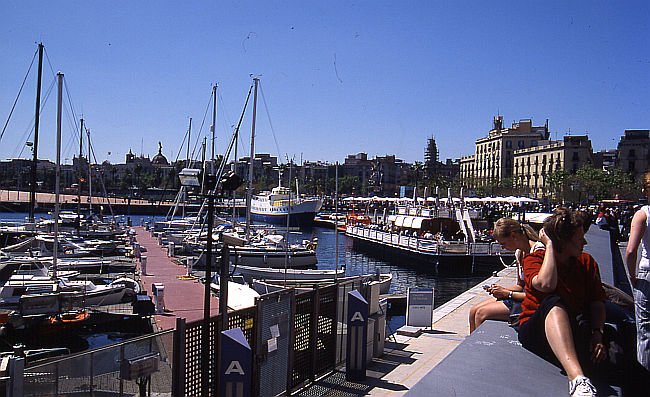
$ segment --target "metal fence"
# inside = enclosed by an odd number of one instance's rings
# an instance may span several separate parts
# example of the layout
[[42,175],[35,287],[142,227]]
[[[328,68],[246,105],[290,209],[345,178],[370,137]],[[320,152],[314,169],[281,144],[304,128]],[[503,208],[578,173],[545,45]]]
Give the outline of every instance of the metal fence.
[[[144,393],[151,395],[171,394],[171,360],[164,347],[164,339],[171,339],[173,330],[169,330],[136,338],[69,356],[42,364],[30,366],[24,369],[22,396],[27,397],[31,396],[38,397],[69,395],[97,395],[132,396]],[[135,367],[140,366],[140,373]]]
[[[309,291],[281,290],[257,298],[255,307],[228,313],[228,329],[241,326],[253,353],[253,395],[272,396],[294,389],[332,370],[345,359],[345,320],[347,300],[347,293],[355,289],[361,289],[370,278],[361,277]],[[181,319],[177,325],[177,340],[175,348],[178,366],[173,370],[176,381],[173,396],[190,396],[199,395],[201,391],[201,340],[203,320],[185,324]],[[210,319],[210,351],[209,374],[210,395],[217,396],[218,384],[216,363],[218,358],[219,335],[214,334],[220,323],[220,315]]]
[[[253,307],[228,313],[227,329],[241,328],[251,348],[253,357],[252,395],[274,396],[297,388],[334,369],[345,360],[347,293],[355,289],[364,294],[371,277],[361,277],[306,291],[282,290],[261,296]],[[201,364],[203,344],[202,333],[206,322],[202,320],[187,323],[180,317],[174,329],[140,337],[22,369],[22,359],[17,359],[16,374],[24,373],[9,380],[8,395],[14,397],[77,395],[108,395],[123,396],[144,395],[201,396],[202,384]],[[209,319],[208,363],[209,369],[209,395],[218,396],[218,358],[220,342],[221,315]]]

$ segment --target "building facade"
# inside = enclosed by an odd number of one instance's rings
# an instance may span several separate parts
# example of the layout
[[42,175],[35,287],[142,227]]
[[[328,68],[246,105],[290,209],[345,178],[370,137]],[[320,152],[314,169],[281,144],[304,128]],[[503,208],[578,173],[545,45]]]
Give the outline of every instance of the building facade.
[[621,138],[618,144],[617,153],[616,166],[636,180],[641,175],[650,169],[650,130],[625,130],[625,134]]
[[493,126],[487,137],[480,138],[475,141],[475,154],[460,158],[460,167],[461,179],[464,186],[471,188],[496,184],[504,178],[513,178],[514,166],[514,152],[520,150],[537,146],[540,141],[547,140],[549,136],[548,119],[544,126],[533,126],[531,119],[522,119],[517,123],[513,122],[510,128],[503,128],[503,116],[494,116]]
[[587,163],[593,163],[592,146],[587,136],[565,136],[561,141],[541,141],[535,146],[514,151],[514,165],[513,174],[514,184],[519,190],[521,194],[536,198],[543,198],[552,191],[548,176],[555,171],[562,170],[570,172],[574,172]]

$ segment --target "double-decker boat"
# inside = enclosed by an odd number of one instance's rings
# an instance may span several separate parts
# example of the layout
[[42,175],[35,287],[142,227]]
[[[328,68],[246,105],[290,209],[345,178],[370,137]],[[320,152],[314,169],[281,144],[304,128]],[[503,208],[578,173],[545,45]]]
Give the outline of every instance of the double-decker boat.
[[277,186],[270,191],[266,191],[252,197],[250,212],[253,220],[277,224],[287,225],[287,216],[289,219],[288,225],[302,227],[311,226],[315,216],[322,206],[322,200],[318,198],[302,198],[299,196],[292,197],[289,187]]

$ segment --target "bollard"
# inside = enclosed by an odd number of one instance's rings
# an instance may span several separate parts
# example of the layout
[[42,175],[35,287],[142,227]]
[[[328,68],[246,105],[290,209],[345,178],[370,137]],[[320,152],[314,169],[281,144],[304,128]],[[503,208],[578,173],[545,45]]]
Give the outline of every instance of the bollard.
[[141,249],[139,244],[137,241],[132,243],[133,250],[133,254],[135,258],[140,258],[141,256]]
[[174,254],[175,246],[174,242],[168,242],[168,256],[170,257],[174,257]]
[[153,283],[152,286],[153,296],[154,294],[156,313],[161,314],[165,312],[164,295],[164,285],[161,283]]
[[346,380],[353,381],[361,381],[366,379],[366,369],[368,318],[369,306],[367,301],[363,298],[359,292],[355,290],[348,293],[347,337],[346,358]]
[[191,271],[194,259],[191,257],[187,257],[185,258],[186,262],[186,276],[192,276],[192,275]]
[[239,327],[222,332],[220,351],[221,351],[219,387],[219,396],[230,397],[246,397],[251,396],[252,351],[243,333]]
[[143,275],[147,275],[146,267],[147,263],[147,256],[143,255],[140,258],[140,266],[141,274]]

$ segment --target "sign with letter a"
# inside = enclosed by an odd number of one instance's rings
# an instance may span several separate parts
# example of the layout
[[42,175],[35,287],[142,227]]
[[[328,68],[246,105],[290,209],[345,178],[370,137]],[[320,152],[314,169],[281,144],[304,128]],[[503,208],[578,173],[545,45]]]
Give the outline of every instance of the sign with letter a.
[[251,396],[252,351],[243,333],[239,327],[234,329],[223,331],[221,341],[221,355],[220,366],[221,370],[219,382],[219,395],[226,397],[247,397]]

